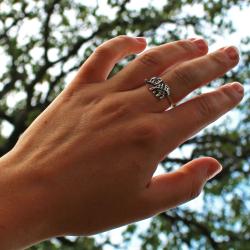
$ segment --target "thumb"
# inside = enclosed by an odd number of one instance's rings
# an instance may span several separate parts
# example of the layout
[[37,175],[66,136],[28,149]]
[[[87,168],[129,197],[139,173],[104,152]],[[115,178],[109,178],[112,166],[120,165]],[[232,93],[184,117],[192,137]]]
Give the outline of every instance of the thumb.
[[212,178],[222,170],[222,166],[220,165],[218,161],[213,158],[209,157],[203,157],[191,161],[184,165],[178,170],[174,172],[160,175],[153,177],[149,185],[145,195],[146,199],[147,207],[150,211],[147,211],[151,214],[155,214],[176,206],[193,199],[199,195],[203,187],[208,180]]

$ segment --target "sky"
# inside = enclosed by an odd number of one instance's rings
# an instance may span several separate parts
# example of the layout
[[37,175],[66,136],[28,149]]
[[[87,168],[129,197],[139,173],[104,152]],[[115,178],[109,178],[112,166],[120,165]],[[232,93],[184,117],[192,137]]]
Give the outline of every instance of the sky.
[[[213,44],[209,44],[210,52],[215,50],[221,47],[229,45],[233,45],[237,47],[240,52],[241,48],[240,42],[243,37],[249,36],[249,29],[246,28],[246,20],[249,20],[250,12],[250,8],[245,9],[241,10],[237,7],[235,7],[229,11],[228,14],[230,16],[237,31],[235,34],[230,35],[226,35],[222,37],[217,37],[217,41]],[[161,8],[165,2],[165,0],[150,0],[138,1],[132,0],[128,7],[135,9],[148,6],[149,2],[153,5]],[[110,232],[101,234],[96,237],[101,241],[103,236],[107,234],[111,234],[111,239],[113,243],[118,243],[122,241],[121,232],[127,227],[125,226],[118,229],[113,230]],[[99,13],[107,13],[111,18],[114,13],[110,10],[105,1],[100,0],[98,1],[89,1],[89,5],[94,5],[98,2],[100,6]],[[199,197],[183,206],[188,206],[198,211],[202,209],[203,203],[202,199],[203,193]],[[202,14],[202,10],[199,5],[195,5],[195,6],[184,9],[189,13]],[[170,154],[169,157],[178,157],[183,154],[184,154],[187,158],[191,151],[191,149],[184,152],[180,152],[178,148]],[[139,230],[143,230],[150,224],[151,218],[137,223],[140,225]],[[6,122],[1,133],[8,135],[11,131],[10,127]],[[136,237],[132,242],[131,249],[139,249],[139,242]],[[30,22],[26,30],[29,32],[33,30],[36,24]],[[14,99],[17,99],[16,95],[9,98],[9,105],[15,105]],[[230,111],[227,116],[237,117],[237,115],[234,111]],[[163,169],[159,167],[155,173],[156,175],[163,173]],[[212,125],[221,123],[225,117],[223,117],[218,120]],[[74,75],[70,75],[67,79],[68,83]],[[114,249],[107,246],[104,250],[109,250]],[[190,33],[190,38],[197,35],[193,33]],[[22,98],[21,93],[19,98]],[[1,55],[1,48],[0,50],[0,57]]]

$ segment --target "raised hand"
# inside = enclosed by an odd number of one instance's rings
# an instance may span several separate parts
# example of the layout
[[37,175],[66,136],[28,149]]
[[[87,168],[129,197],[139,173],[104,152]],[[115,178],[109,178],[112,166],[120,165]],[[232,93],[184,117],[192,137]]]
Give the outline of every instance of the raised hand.
[[[206,42],[201,39],[192,39],[173,42],[150,49],[141,54],[118,73],[107,80],[109,74],[116,63],[125,56],[143,51],[147,45],[144,39],[120,36],[106,42],[96,49],[82,66],[74,79],[39,117],[31,125],[23,134],[14,148],[1,159],[4,165],[15,165],[11,170],[19,181],[14,184],[19,190],[15,197],[19,201],[20,207],[11,206],[9,216],[19,215],[20,219],[15,222],[8,229],[15,228],[23,246],[54,236],[65,235],[90,235],[149,217],[192,199],[197,196],[206,182],[222,169],[220,165],[214,158],[206,157],[193,160],[176,171],[152,177],[159,162],[179,145],[237,105],[243,97],[243,88],[239,83],[227,84],[211,92],[200,95],[185,102],[172,109],[168,109],[170,104],[167,98],[159,100],[152,95],[144,81],[154,76],[160,76],[170,87],[172,100],[177,103],[195,89],[224,74],[238,63],[239,57],[235,47],[224,48],[209,54]],[[30,223],[26,230],[33,229],[32,234],[24,237],[25,230],[22,225],[27,217]]]

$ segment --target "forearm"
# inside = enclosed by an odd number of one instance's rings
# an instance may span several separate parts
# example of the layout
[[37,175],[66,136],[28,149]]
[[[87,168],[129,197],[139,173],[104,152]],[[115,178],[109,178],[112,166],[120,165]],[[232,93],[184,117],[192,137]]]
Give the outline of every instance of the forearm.
[[49,227],[49,211],[46,207],[49,202],[46,200],[45,193],[43,189],[44,188],[39,177],[26,171],[25,164],[30,164],[19,160],[15,153],[11,152],[0,159],[0,236],[0,250],[22,249],[37,242],[47,238],[50,236]]

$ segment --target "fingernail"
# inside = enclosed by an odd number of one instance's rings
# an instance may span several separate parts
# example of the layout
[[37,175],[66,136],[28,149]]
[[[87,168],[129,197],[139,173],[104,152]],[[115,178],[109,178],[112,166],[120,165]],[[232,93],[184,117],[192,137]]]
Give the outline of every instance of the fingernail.
[[218,163],[217,168],[211,167],[208,168],[207,173],[207,180],[209,180],[213,178],[222,171],[223,168],[221,164],[219,164]]
[[192,39],[188,39],[190,40],[201,50],[203,51],[206,50],[208,45],[207,45],[206,41],[200,38],[194,39],[195,38],[190,38]]
[[143,37],[136,37],[135,39],[140,43],[146,43],[146,39]]
[[235,92],[236,93],[238,93],[236,94],[242,96],[244,93],[244,89],[243,85],[238,82],[234,82],[230,84],[232,85],[231,86]]
[[236,47],[232,46],[228,47],[227,46],[224,50],[227,54],[230,59],[235,60],[239,59],[239,51]]

